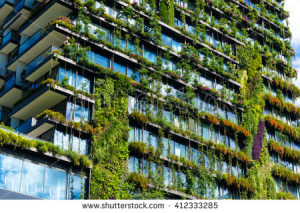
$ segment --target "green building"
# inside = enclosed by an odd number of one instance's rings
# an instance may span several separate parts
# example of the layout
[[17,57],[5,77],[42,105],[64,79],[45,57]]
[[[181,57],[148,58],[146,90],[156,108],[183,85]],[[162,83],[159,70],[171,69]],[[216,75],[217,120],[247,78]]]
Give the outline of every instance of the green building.
[[300,109],[294,103],[300,95],[300,90],[291,81],[297,77],[297,71],[291,66],[295,53],[290,44],[291,36],[287,20],[289,14],[284,9],[284,1],[276,0],[129,0],[18,0],[3,0],[0,4],[1,43],[0,50],[0,149],[0,199],[295,199],[299,198],[300,172],[300,131],[298,124]]

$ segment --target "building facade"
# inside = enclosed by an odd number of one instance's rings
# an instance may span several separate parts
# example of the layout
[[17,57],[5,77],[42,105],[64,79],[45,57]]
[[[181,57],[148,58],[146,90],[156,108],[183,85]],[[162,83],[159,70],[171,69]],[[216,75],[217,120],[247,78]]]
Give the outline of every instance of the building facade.
[[284,9],[284,1],[276,0],[200,0],[123,0],[100,1],[92,0],[19,0],[7,0],[0,3],[1,44],[0,49],[0,118],[2,122],[0,132],[0,188],[4,192],[11,191],[24,198],[51,199],[204,199],[268,199],[299,198],[299,186],[300,130],[298,124],[300,110],[294,102],[300,95],[300,90],[292,82],[298,72],[292,68],[292,60],[295,53],[290,44],[291,33],[287,24],[288,13]]

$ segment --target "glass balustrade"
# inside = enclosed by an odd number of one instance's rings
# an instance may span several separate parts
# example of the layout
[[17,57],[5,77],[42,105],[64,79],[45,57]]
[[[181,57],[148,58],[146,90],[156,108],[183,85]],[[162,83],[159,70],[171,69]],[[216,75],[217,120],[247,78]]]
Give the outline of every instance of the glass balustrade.
[[3,46],[7,44],[8,42],[12,40],[17,41],[18,41],[18,36],[16,32],[14,31],[9,32],[6,36],[3,37],[1,45]]
[[31,72],[35,69],[41,64],[49,58],[53,54],[54,50],[59,50],[59,48],[54,46],[52,46],[49,48],[36,58],[26,66],[26,74],[30,73]]
[[5,91],[6,91],[14,85],[15,81],[15,74],[14,76],[10,78],[10,79],[5,82],[4,92]]
[[35,118],[33,118],[33,117],[29,119],[20,125],[16,128],[14,129],[18,132],[23,133],[25,132],[36,124],[36,122],[37,122]]
[[45,30],[42,29],[37,32],[31,37],[21,44],[20,48],[19,49],[19,54],[23,53],[24,51],[25,50],[40,38],[42,37],[43,34],[44,36]]
[[22,8],[24,4],[25,0],[21,0],[15,7],[14,9],[15,13],[20,11]]

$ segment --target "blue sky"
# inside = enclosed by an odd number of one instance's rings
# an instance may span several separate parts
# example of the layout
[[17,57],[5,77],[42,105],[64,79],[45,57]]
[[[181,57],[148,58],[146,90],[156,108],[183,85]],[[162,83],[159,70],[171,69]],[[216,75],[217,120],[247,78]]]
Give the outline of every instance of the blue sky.
[[[296,53],[296,57],[294,62],[293,63],[294,68],[298,70],[298,78],[295,83],[299,88],[300,86],[300,0],[285,0],[285,10],[289,12],[290,16],[288,20],[291,32],[292,32],[292,46],[294,49]],[[298,99],[296,104],[300,107],[300,99]]]

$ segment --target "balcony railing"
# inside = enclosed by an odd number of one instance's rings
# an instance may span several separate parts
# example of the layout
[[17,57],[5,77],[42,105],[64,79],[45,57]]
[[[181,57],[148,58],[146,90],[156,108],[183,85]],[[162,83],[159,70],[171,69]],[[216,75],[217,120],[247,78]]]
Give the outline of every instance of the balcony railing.
[[34,35],[28,39],[23,43],[22,44],[20,47],[19,51],[19,55],[25,51],[23,50],[25,50],[30,46],[42,36],[45,32],[45,30],[41,29],[37,32]]
[[20,125],[16,128],[14,129],[17,131],[21,133],[25,133],[28,130],[35,125],[36,125],[37,120],[33,117],[29,119],[22,124]]
[[45,61],[53,54],[54,50],[58,50],[60,49],[54,46],[52,46],[49,48],[36,58],[26,66],[26,74],[30,73],[32,71]]
[[15,75],[13,75],[10,79],[5,82],[5,84],[4,91],[6,91],[12,87],[15,83]]
[[18,41],[18,36],[16,32],[14,31],[9,32],[6,36],[3,37],[1,45],[3,46],[9,42],[11,40]]
[[15,4],[16,1],[14,0],[1,0],[0,3],[0,8],[4,5],[5,5],[6,2],[11,2],[9,3]]

